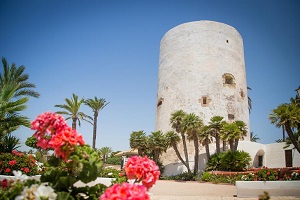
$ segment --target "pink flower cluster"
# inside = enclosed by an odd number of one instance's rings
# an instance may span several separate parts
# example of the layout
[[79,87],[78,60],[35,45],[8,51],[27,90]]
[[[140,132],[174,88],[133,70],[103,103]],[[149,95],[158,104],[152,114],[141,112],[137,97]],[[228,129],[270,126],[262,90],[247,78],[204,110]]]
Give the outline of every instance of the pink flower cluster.
[[134,179],[138,182],[142,181],[142,184],[149,190],[155,183],[159,178],[160,173],[159,168],[153,160],[149,159],[148,158],[147,156],[143,157],[138,156],[134,156],[130,158],[129,158],[127,164],[126,162],[125,171],[128,178],[129,179]]
[[147,190],[144,186],[135,184],[130,184],[125,182],[121,186],[120,184],[116,184],[111,187],[106,189],[106,190],[101,196],[99,199],[102,200],[130,200],[128,199],[135,200],[150,200],[150,198],[147,192]]
[[36,145],[44,149],[53,149],[57,157],[61,157],[63,160],[67,160],[69,155],[72,151],[75,145],[84,145],[84,143],[82,135],[78,134],[77,131],[68,126],[66,122],[62,116],[58,114],[50,112],[45,112],[37,117],[31,124],[31,129],[36,131],[34,135],[38,141]]

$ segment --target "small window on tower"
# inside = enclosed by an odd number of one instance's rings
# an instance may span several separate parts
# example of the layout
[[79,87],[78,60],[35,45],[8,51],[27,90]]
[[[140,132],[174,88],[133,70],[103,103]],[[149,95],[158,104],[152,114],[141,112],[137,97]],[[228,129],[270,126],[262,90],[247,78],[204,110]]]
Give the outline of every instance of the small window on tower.
[[233,84],[233,78],[228,76],[226,77],[225,78],[225,84]]
[[202,102],[203,104],[207,104],[207,97],[203,97]]
[[164,99],[162,98],[160,98],[157,104],[157,108],[161,106]]
[[228,120],[234,120],[234,115],[232,114],[228,114]]
[[208,96],[203,96],[201,97],[203,98],[199,99],[199,103],[202,105],[200,106],[207,107],[211,100]]
[[225,75],[224,73],[222,77],[223,79],[223,86],[228,86],[235,87],[235,79],[233,75],[229,73],[225,73]]

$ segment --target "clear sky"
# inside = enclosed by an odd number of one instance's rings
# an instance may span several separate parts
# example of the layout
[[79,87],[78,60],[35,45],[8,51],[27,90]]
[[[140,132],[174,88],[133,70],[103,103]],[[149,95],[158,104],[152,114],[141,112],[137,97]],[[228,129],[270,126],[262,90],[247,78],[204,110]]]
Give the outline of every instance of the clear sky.
[[[71,98],[73,93],[85,98],[105,98],[110,104],[99,113],[96,147],[110,146],[114,151],[129,149],[129,138],[132,131],[144,130],[148,135],[154,130],[160,41],[166,32],[172,28],[183,23],[201,20],[209,20],[221,22],[235,27],[242,37],[244,42],[247,83],[252,90],[248,93],[253,102],[253,109],[250,115],[250,130],[260,138],[261,143],[272,143],[283,136],[281,130],[270,124],[268,117],[272,110],[282,103],[289,102],[290,98],[296,95],[295,89],[300,85],[300,1],[294,0],[272,0],[268,1],[262,0],[196,0],[168,0],[120,1],[110,0],[104,1],[62,0],[0,0],[0,56],[6,58],[8,62],[26,66],[26,71],[29,75],[29,82],[36,84],[36,91],[41,94],[40,98],[29,100],[28,109],[23,113],[33,120],[38,115],[46,111],[59,111],[53,105],[65,103],[65,98]],[[88,144],[92,145],[92,125],[84,122],[78,129]],[[21,139],[23,145],[21,150],[28,150],[24,143],[34,132],[29,129],[23,128],[15,132]],[[92,111],[84,104],[80,110],[92,116]],[[1,65],[1,74],[4,69]]]

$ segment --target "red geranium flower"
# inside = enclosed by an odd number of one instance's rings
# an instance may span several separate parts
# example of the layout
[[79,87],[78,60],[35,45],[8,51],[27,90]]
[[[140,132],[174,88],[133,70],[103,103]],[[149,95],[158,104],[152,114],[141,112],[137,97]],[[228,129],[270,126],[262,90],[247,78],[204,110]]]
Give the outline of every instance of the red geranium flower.
[[103,193],[99,199],[100,200],[126,200],[130,199],[135,200],[150,200],[150,198],[148,194],[147,193],[147,189],[143,185],[131,184],[125,182],[122,185],[116,184],[109,188]]
[[160,173],[159,168],[153,160],[149,160],[147,156],[143,157],[138,156],[134,156],[130,158],[129,158],[127,163],[126,164],[125,169],[128,179],[137,179],[138,183],[140,180],[144,186],[148,189],[150,189],[155,183],[159,178]]
[[13,166],[14,165],[17,163],[16,160],[11,160],[13,161],[9,161],[9,165]]
[[9,173],[11,170],[8,168],[6,168],[5,171],[7,173]]

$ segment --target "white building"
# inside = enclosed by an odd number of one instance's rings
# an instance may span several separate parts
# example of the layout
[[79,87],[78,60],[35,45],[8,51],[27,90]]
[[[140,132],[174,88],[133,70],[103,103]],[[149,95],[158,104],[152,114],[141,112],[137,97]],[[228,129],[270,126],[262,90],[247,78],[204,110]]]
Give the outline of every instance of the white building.
[[[156,119],[156,131],[161,131],[165,133],[171,130],[170,119],[171,113],[177,110],[183,110],[188,113],[194,113],[203,119],[204,124],[208,123],[211,117],[216,116],[223,116],[225,120],[229,122],[239,120],[246,122],[249,134],[250,132],[248,102],[243,41],[241,36],[236,29],[228,25],[222,23],[210,21],[196,21],[179,25],[168,31],[161,40],[160,49],[158,85]],[[250,142],[250,134],[239,144],[239,149],[250,153],[253,167],[265,166],[272,167],[286,167],[285,158],[291,154],[294,159],[292,162],[293,166],[300,166],[299,159],[295,159],[299,155],[294,150],[290,151],[286,151],[282,148],[284,144],[274,144],[266,145]],[[178,174],[186,170],[177,157],[173,149],[170,148],[162,157],[166,175]],[[200,147],[200,153],[199,170],[205,170],[206,157],[204,147]],[[193,166],[194,154],[193,144],[188,144],[190,166]],[[211,153],[213,154],[215,150],[215,144],[210,144]],[[178,148],[182,153],[183,149],[179,144]],[[290,162],[290,156],[286,159]]]

